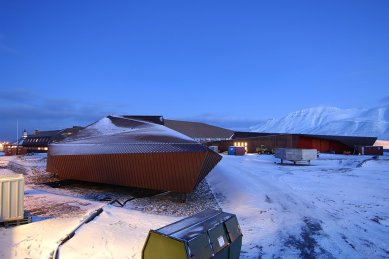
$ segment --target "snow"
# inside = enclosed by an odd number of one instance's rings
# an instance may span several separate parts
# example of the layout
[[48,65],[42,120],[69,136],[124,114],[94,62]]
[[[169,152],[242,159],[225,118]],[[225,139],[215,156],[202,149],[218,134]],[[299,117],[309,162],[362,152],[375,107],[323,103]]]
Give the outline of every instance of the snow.
[[0,178],[3,177],[16,176],[17,174],[11,170],[7,169],[0,169]]
[[56,247],[56,242],[75,226],[80,221],[76,218],[61,218],[59,219],[53,219],[42,221],[35,223],[6,229],[0,228],[0,258],[49,258],[51,253]]
[[261,255],[267,257],[319,257],[354,258],[383,257],[388,256],[387,239],[389,232],[387,221],[389,217],[388,197],[389,189],[389,160],[370,160],[365,163],[361,163],[370,157],[358,156],[349,157],[343,156],[322,154],[319,160],[313,161],[311,166],[298,166],[274,164],[277,160],[269,156],[223,157],[222,163],[216,167],[215,172],[209,175],[208,180],[220,202],[222,208],[226,211],[237,214],[244,234],[244,241],[242,249],[242,258],[254,258]]
[[[125,142],[137,140],[137,143],[144,136],[168,136],[175,139],[180,140],[185,143],[188,142],[192,143],[195,142],[193,139],[179,132],[173,130],[169,128],[162,125],[152,123],[145,121],[138,120],[130,118],[126,118],[122,116],[112,115],[105,117],[81,130],[75,135],[65,139],[63,142],[83,142],[83,140],[96,137],[100,138],[103,136],[117,135],[121,135],[125,134],[127,138]],[[123,123],[128,122],[129,126],[120,126],[116,125],[112,122],[111,118],[122,120]],[[142,143],[145,142],[143,139]]]
[[290,113],[284,117],[277,119],[274,118],[266,121],[264,123],[250,127],[251,131],[259,132],[290,133],[320,134],[329,135],[364,136],[378,137],[380,139],[389,140],[389,105],[370,109],[342,109],[334,107],[316,107],[304,109]]
[[60,258],[92,258],[96,257],[101,258],[141,258],[142,249],[150,229],[156,229],[179,220],[181,218],[174,217],[146,214],[136,211],[132,211],[111,206],[107,206],[102,213],[93,221],[89,223],[79,230],[74,238],[67,242],[60,250]]
[[[384,258],[389,256],[388,242],[389,230],[389,156],[383,156],[373,160],[371,156],[353,156],[322,154],[310,165],[280,165],[278,159],[267,155],[223,156],[222,160],[206,178],[221,208],[225,211],[237,215],[243,234],[243,241],[241,258],[299,258]],[[59,252],[60,258],[139,258],[149,230],[159,228],[183,218],[173,214],[168,210],[154,210],[150,207],[155,206],[155,198],[140,199],[124,208],[117,208],[107,204],[89,199],[75,191],[54,189],[42,185],[30,183],[26,185],[25,205],[38,216],[33,223],[6,229],[0,227],[0,258],[48,258],[61,240],[76,227],[84,218],[98,208],[103,207],[103,212],[92,221],[78,229],[75,236],[62,246]],[[27,183],[32,170],[42,163],[41,158],[34,157],[8,158],[2,157],[13,163],[23,164],[27,169],[25,173]],[[181,202],[169,200],[170,203],[180,203],[180,210],[186,207]],[[142,200],[149,209],[141,210]]]

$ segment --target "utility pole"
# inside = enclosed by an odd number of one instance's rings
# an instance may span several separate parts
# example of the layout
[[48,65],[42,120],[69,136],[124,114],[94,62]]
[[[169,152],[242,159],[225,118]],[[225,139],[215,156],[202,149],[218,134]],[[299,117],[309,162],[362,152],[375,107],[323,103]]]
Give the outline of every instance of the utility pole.
[[17,135],[16,142],[16,155],[18,155],[18,146],[19,142],[18,131],[18,121],[17,119],[17,123],[16,127],[17,125],[16,130]]

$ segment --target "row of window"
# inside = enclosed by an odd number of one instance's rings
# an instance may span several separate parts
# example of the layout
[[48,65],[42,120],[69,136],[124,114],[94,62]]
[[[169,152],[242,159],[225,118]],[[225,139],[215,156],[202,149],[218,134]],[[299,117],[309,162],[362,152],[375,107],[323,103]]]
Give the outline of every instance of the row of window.
[[46,138],[29,138],[25,140],[24,139],[24,143],[30,143],[45,142],[49,142],[50,137],[49,139],[49,137],[44,137]]
[[247,146],[247,142],[234,142],[234,146],[239,147],[244,147],[246,152],[248,151]]

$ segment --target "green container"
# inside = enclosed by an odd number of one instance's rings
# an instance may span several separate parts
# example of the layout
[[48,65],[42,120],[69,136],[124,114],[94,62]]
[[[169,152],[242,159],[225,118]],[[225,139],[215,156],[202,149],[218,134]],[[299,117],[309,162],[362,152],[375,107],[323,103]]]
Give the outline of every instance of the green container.
[[150,230],[149,234],[142,251],[142,258],[147,259],[170,259],[193,258],[203,259],[210,258],[223,258],[238,259],[240,255],[242,240],[242,235],[238,221],[235,215],[221,211],[209,209],[171,224],[156,230]]

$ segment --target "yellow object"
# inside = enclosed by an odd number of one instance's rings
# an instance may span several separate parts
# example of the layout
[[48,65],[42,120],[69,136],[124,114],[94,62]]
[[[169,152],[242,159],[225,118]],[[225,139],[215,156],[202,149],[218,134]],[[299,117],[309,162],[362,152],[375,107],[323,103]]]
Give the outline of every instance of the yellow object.
[[172,238],[168,238],[157,233],[150,231],[148,239],[143,252],[143,258],[147,258],[152,259],[152,258],[159,259],[179,259],[183,258],[183,259],[187,258],[186,251],[185,247],[183,243]]

